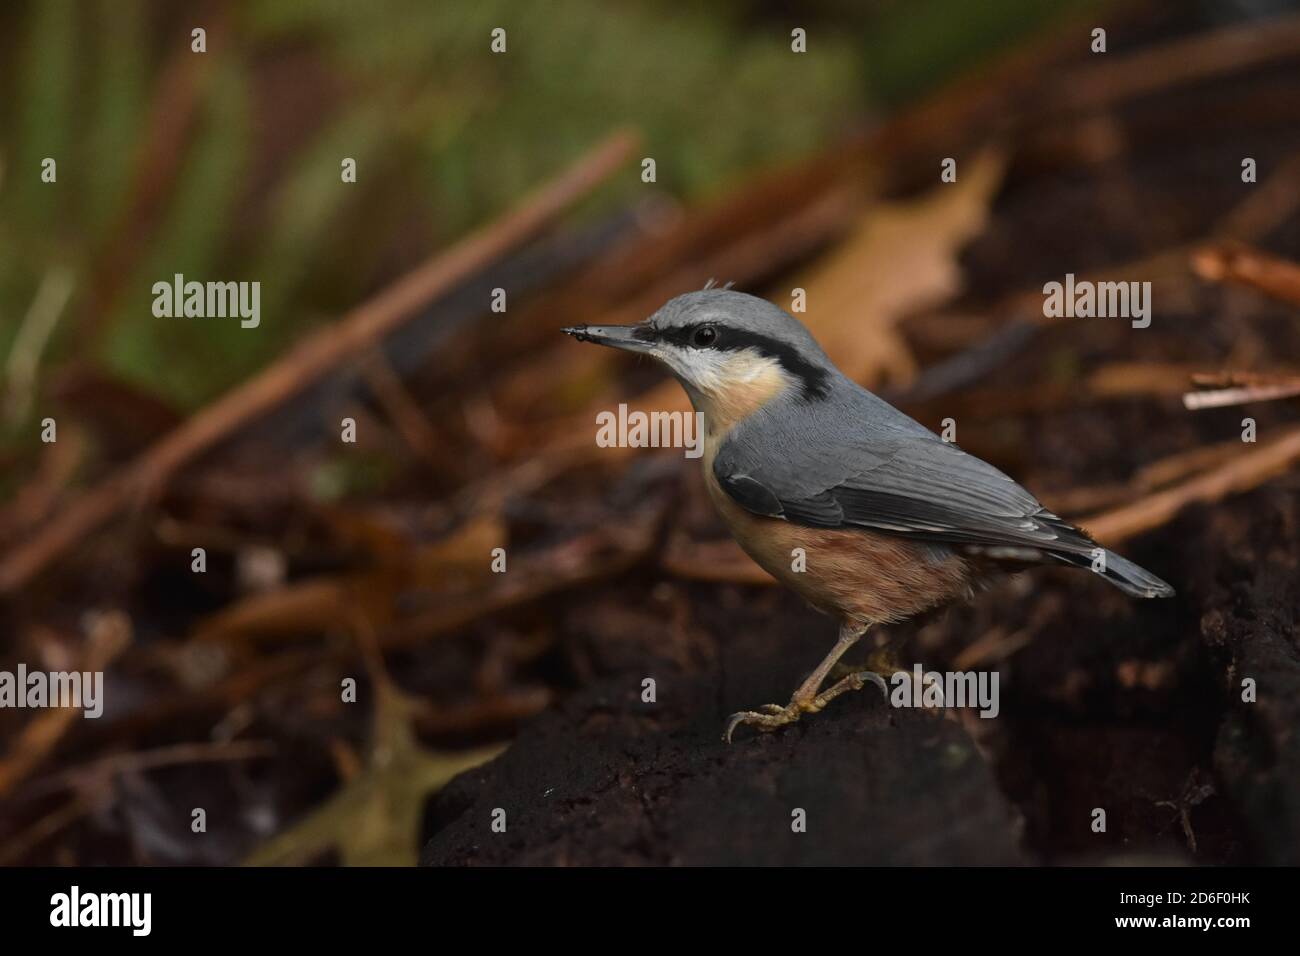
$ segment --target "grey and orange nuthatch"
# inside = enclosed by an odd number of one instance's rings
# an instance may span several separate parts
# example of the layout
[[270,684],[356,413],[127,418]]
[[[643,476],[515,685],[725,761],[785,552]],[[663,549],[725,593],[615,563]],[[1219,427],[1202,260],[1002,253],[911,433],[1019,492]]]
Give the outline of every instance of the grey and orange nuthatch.
[[[997,566],[1055,562],[1092,569],[1128,595],[1145,598],[1171,596],[1174,589],[1146,570],[1095,543],[1088,535],[1054,515],[1004,473],[946,441],[840,373],[800,321],[766,300],[727,289],[709,288],[675,297],[639,326],[578,326],[563,330],[579,339],[651,356],[669,366],[705,422],[703,473],[710,497],[741,547],[765,570],[840,623],[839,637],[831,651],[794,693],[789,703],[733,714],[726,725],[725,740],[740,723],[771,731],[820,709],[836,697],[878,677],[867,672],[854,673],[821,690],[837,661],[872,625],[901,620],[971,592]],[[804,569],[795,571],[791,557],[797,547],[805,550]]]

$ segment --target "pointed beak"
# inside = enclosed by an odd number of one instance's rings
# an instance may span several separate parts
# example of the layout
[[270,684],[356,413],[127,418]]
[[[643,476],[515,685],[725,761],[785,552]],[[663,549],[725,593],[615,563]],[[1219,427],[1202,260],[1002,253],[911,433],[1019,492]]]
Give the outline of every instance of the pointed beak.
[[637,334],[642,327],[636,326],[589,326],[583,325],[561,329],[564,333],[572,336],[581,342],[591,342],[633,352],[649,352],[652,342]]

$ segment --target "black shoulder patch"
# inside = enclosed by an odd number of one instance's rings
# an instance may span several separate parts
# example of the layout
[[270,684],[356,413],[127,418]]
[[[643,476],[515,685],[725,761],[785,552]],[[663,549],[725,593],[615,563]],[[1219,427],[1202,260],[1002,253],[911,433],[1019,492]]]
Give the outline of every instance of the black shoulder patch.
[[783,509],[780,502],[774,494],[759,482],[745,475],[718,475],[714,474],[723,490],[734,500],[748,511],[755,514],[777,517],[783,516]]

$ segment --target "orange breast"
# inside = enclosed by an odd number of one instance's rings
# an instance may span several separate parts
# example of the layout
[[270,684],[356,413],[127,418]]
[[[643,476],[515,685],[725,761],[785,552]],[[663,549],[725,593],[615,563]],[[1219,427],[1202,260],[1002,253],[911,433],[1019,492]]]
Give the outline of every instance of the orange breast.
[[[967,562],[955,554],[937,554],[934,549],[897,537],[852,529],[820,529],[803,527],[783,520],[754,515],[736,504],[718,484],[712,472],[713,449],[707,445],[703,459],[705,484],[717,509],[739,544],[759,565],[814,606],[841,619],[864,625],[905,619],[949,600],[970,595],[972,577]],[[802,549],[802,563],[796,549]]]

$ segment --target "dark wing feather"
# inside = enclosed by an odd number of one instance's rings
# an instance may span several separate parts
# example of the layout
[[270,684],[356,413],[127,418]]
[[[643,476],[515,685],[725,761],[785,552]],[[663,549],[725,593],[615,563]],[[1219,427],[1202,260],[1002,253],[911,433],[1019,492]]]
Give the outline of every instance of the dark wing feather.
[[996,468],[946,442],[872,394],[859,389],[840,400],[784,408],[778,415],[766,408],[736,428],[718,451],[713,464],[714,477],[727,494],[748,511],[808,526],[827,528],[862,528],[950,545],[961,550],[1020,560],[1051,559],[1088,567],[1104,554],[1100,574],[1128,593],[1145,597],[1173,594],[1167,583],[1112,552],[1102,550],[1090,537],[1044,508],[1034,496]]
[[[859,469],[841,468],[819,480],[807,472],[792,482],[786,469],[773,469],[747,453],[744,443],[726,443],[714,461],[714,473],[719,483],[738,504],[753,512],[816,527],[859,527],[956,544],[1037,548],[1065,544],[1094,547],[1087,539],[1044,509],[1034,497],[994,467],[939,439],[907,436],[891,441],[887,456],[875,456]],[[852,447],[845,453],[854,458]]]

